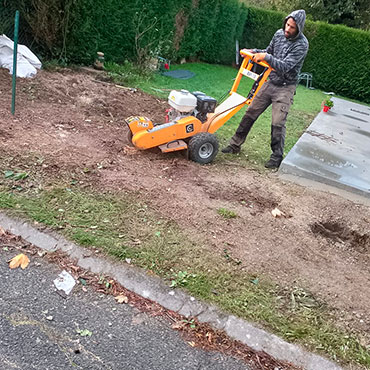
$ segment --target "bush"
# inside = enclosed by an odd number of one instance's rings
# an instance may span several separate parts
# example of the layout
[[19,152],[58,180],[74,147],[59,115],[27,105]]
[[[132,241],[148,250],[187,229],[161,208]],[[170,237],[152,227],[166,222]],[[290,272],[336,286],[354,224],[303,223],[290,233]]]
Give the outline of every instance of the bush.
[[238,0],[199,0],[190,10],[188,16],[188,24],[183,39],[180,44],[179,56],[214,63],[220,63],[231,64],[235,59],[235,44],[236,40],[241,40],[244,22],[247,16],[247,11],[246,7],[238,2]]
[[306,34],[310,42],[310,49],[304,64],[304,70],[313,74],[314,86],[328,91],[333,91],[338,94],[370,103],[370,91],[369,87],[370,75],[370,32],[353,29],[344,26],[332,25],[320,22],[307,22]]
[[269,44],[273,36],[277,29],[281,28],[286,15],[278,12],[253,8],[249,8],[248,16],[244,25],[242,44],[241,46],[247,48],[258,48],[262,49],[266,48]]

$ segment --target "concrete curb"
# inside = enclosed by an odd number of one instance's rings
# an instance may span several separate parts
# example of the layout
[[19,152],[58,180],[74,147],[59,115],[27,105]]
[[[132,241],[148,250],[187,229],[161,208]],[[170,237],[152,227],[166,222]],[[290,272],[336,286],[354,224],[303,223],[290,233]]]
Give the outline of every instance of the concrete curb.
[[127,264],[113,262],[94,256],[92,251],[78,246],[68,241],[56,233],[48,231],[40,231],[28,222],[10,217],[0,212],[0,224],[3,228],[33,244],[47,251],[53,251],[60,250],[67,253],[71,258],[75,258],[79,266],[98,274],[103,273],[109,275],[115,279],[123,286],[141,296],[154,301],[166,308],[188,317],[195,317],[201,322],[207,323],[217,329],[223,330],[232,338],[240,341],[255,350],[265,352],[277,359],[289,362],[308,370],[340,370],[340,366],[320,356],[308,352],[296,345],[291,344],[274,335],[267,332],[237,317],[222,312],[214,306],[199,301],[180,290],[170,288],[159,278],[147,275],[144,271]]

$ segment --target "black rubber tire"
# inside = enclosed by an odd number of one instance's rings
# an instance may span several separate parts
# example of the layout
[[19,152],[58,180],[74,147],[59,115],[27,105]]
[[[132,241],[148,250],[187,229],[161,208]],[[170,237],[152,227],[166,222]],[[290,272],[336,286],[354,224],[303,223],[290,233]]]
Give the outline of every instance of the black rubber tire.
[[188,144],[188,157],[195,162],[202,164],[206,164],[212,162],[218,152],[219,144],[216,136],[210,133],[205,132],[197,134],[191,138]]
[[132,144],[132,139],[133,135],[130,129],[128,128],[127,136],[126,136],[128,143],[129,146],[134,147],[133,142]]

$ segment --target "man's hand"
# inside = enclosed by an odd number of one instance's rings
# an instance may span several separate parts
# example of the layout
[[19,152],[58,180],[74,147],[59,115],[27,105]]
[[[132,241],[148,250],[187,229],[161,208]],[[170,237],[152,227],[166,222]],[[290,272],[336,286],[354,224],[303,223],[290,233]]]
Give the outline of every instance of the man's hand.
[[253,49],[244,49],[246,48],[240,50],[241,55],[244,57],[244,58],[248,56],[247,55],[242,53],[253,54]]
[[264,60],[266,56],[266,53],[255,53],[253,56],[252,60],[255,62],[260,62]]
[[248,49],[244,48],[244,49],[239,50],[242,51],[250,53],[253,53],[253,49]]

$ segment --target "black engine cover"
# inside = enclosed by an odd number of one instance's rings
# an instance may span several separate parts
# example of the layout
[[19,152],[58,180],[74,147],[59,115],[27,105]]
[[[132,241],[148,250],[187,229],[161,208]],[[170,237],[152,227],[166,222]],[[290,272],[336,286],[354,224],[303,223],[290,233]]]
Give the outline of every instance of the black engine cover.
[[198,95],[197,98],[197,105],[196,110],[200,113],[202,114],[213,113],[215,110],[217,102],[216,99],[213,98],[205,95]]

